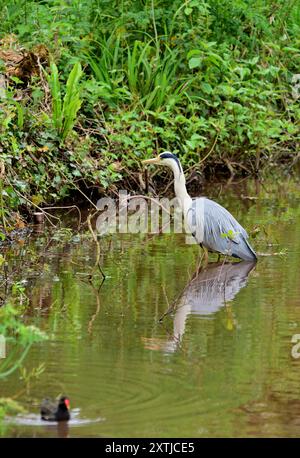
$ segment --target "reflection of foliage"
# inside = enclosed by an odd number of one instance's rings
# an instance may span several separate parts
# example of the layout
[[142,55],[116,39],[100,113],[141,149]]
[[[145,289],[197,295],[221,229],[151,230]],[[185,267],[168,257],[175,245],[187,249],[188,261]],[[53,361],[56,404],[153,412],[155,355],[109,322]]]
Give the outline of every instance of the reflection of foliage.
[[16,415],[20,413],[24,413],[25,411],[23,407],[16,401],[10,398],[0,398],[0,437],[5,431],[5,426],[2,425],[2,422],[6,414],[7,415]]
[[23,323],[20,318],[24,309],[18,309],[14,306],[10,304],[6,304],[0,308],[0,332],[5,338],[7,344],[11,343],[13,348],[9,353],[6,359],[1,363],[0,370],[0,378],[5,378],[15,371],[20,365],[24,359],[33,343],[38,342],[45,339],[45,334],[36,327],[31,325],[29,326]]
[[21,367],[20,370],[20,379],[24,382],[25,386],[26,393],[29,394],[31,386],[33,381],[38,379],[44,371],[45,369],[45,365],[46,364],[42,363],[37,367],[32,369],[33,370],[28,371],[26,367]]
[[[15,372],[19,367],[21,370],[21,376],[26,386],[26,391],[29,392],[31,380],[40,376],[44,369],[43,364],[29,372],[21,366],[31,347],[34,343],[39,342],[45,339],[46,335],[36,327],[32,325],[27,325],[23,322],[22,317],[26,309],[27,302],[23,287],[18,283],[12,284],[12,293],[10,298],[0,309],[0,332],[6,347],[7,352],[6,358],[1,361],[0,366],[0,380],[5,379]],[[0,434],[4,428],[1,425],[1,421],[6,414],[13,414],[23,412],[22,407],[15,401],[9,398],[0,398]]]

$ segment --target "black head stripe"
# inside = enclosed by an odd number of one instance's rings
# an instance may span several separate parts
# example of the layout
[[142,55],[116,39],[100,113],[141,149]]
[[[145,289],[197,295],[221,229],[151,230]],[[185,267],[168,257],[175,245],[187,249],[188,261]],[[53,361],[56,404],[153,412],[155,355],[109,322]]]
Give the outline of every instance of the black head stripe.
[[161,153],[160,156],[161,159],[171,159],[175,160],[179,169],[180,173],[182,172],[182,168],[179,160],[177,156],[174,154],[167,152],[165,153]]

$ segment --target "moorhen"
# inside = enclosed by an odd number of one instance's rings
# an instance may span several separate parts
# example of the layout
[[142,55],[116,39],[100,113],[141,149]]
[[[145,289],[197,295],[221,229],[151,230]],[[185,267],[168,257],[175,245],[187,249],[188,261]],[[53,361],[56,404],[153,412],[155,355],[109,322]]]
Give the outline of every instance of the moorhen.
[[68,421],[70,418],[70,411],[69,413],[70,406],[70,402],[69,397],[63,396],[59,398],[58,404],[48,399],[44,399],[41,404],[41,416],[42,420],[49,421]]

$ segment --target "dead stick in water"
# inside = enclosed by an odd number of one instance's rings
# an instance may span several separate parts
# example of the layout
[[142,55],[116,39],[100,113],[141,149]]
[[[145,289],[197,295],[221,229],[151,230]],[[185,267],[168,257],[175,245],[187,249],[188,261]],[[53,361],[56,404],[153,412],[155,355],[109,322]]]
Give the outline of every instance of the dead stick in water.
[[101,251],[100,244],[94,231],[92,227],[91,220],[92,214],[89,214],[87,218],[87,222],[89,230],[91,234],[96,245],[96,260],[90,276],[90,278],[92,278],[96,269],[98,267],[104,279],[107,278],[102,270],[100,263]]
[[286,251],[283,251],[279,252],[269,253],[257,252],[257,256],[260,257],[278,256],[282,256],[287,254],[287,252]]

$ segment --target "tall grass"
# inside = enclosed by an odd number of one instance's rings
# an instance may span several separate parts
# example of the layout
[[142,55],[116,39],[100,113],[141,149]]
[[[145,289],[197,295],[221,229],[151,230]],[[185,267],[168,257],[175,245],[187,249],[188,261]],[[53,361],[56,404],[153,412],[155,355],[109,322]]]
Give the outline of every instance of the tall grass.
[[160,110],[170,103],[177,103],[182,97],[186,96],[186,88],[191,80],[191,75],[184,78],[177,77],[179,64],[178,56],[177,52],[170,49],[166,46],[162,46],[161,43],[153,45],[153,39],[146,42],[135,40],[133,44],[127,46],[121,57],[120,38],[115,39],[113,50],[111,46],[111,37],[106,41],[102,40],[98,47],[99,57],[87,53],[87,61],[97,81],[107,86],[112,92],[119,87],[124,85],[128,86],[130,97],[125,101],[132,106],[139,106],[145,110]]
[[109,86],[109,88],[113,89],[122,69],[121,65],[122,59],[120,41],[121,40],[120,35],[115,36],[114,31],[107,39],[103,38],[93,43],[94,48],[96,49],[96,53],[91,52],[86,55],[88,62],[98,81],[102,82]]

